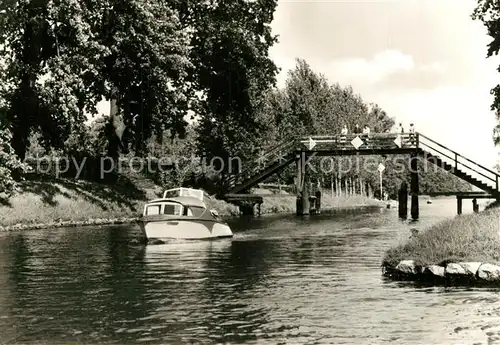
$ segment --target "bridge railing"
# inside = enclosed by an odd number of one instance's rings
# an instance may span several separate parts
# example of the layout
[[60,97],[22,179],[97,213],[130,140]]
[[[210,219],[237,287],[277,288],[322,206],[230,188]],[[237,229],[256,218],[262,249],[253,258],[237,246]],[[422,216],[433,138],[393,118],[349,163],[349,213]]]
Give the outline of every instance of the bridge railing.
[[[417,148],[417,135],[408,133],[371,133],[369,134],[356,134],[321,136],[302,137],[301,142],[306,146],[310,139],[312,139],[316,146],[311,150],[374,150],[395,149],[402,148],[400,149]],[[355,140],[358,136],[361,145],[358,146]]]
[[290,153],[295,151],[295,150],[300,143],[298,142],[297,138],[294,138],[278,144],[274,146],[270,149],[266,151],[261,154],[255,159],[244,163],[245,165],[242,170],[237,174],[230,175],[225,181],[226,185],[230,187],[256,174],[266,165],[276,161]]
[[[231,187],[260,172],[264,167],[274,163],[288,155],[299,150],[306,150],[311,138],[314,144],[312,151],[331,150],[355,150],[362,151],[401,149],[422,149],[438,157],[443,161],[464,172],[472,176],[481,176],[478,179],[485,182],[497,191],[499,191],[500,175],[492,170],[481,165],[420,133],[371,133],[369,134],[324,135],[318,135],[293,138],[279,144],[264,152],[256,159],[245,163],[242,171],[237,174],[229,176],[225,181],[226,186]],[[359,136],[358,142],[352,140]]]
[[[325,135],[318,135],[292,138],[273,147],[269,150],[261,154],[257,159],[246,162],[241,172],[231,175],[225,180],[225,184],[230,187],[258,173],[265,165],[276,162],[279,158],[296,151],[301,150],[307,150],[307,144],[310,139],[314,140],[315,146],[313,150],[374,150],[404,148],[415,148],[417,145],[416,136],[409,133],[373,133],[369,134]],[[354,145],[353,140],[358,137],[360,141],[359,147]],[[396,143],[397,137],[399,141]]]
[[500,175],[496,172],[458,153],[420,133],[417,133],[418,137],[419,146],[430,153],[440,157],[444,161],[453,166],[452,167],[472,176],[482,181],[499,191],[499,185]]

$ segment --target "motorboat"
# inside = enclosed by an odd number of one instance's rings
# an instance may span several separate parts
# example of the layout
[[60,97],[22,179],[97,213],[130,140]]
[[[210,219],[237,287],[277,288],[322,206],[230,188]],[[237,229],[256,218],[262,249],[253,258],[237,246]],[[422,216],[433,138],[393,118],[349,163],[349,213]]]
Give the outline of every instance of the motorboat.
[[151,200],[145,205],[141,219],[139,223],[144,234],[147,240],[180,239],[211,239],[232,237],[233,234],[228,224],[221,219],[216,210],[209,210],[204,202],[205,194],[202,190],[187,188],[176,188],[165,191],[162,198]]

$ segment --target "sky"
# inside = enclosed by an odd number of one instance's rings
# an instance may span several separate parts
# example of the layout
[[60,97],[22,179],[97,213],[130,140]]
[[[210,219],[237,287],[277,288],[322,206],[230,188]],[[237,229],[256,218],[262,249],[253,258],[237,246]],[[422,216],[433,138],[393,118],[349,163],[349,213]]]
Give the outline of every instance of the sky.
[[489,167],[493,166],[498,158],[498,151],[493,145],[492,132],[496,119],[490,108],[493,99],[489,92],[500,80],[500,74],[495,70],[500,63],[498,58],[486,59],[487,45],[490,41],[483,24],[469,18],[475,6],[475,0],[404,0],[382,1],[307,1],[279,0],[272,27],[275,34],[279,35],[279,44],[273,47],[271,55],[275,62],[282,70],[278,78],[278,85],[283,85],[288,71],[294,67],[296,58],[304,58],[314,71],[324,74],[331,84],[338,83],[343,86],[350,85],[365,101],[379,104],[388,114],[407,128],[410,122],[414,122],[416,130],[452,149]]

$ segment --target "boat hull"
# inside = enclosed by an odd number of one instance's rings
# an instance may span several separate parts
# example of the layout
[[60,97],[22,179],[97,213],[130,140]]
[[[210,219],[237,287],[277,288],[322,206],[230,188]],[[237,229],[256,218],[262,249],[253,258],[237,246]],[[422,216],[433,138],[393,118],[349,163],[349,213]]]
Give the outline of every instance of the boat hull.
[[202,220],[194,220],[173,219],[169,220],[147,221],[142,223],[141,226],[145,235],[148,240],[153,239],[212,239],[232,237],[233,233],[228,225],[222,222]]

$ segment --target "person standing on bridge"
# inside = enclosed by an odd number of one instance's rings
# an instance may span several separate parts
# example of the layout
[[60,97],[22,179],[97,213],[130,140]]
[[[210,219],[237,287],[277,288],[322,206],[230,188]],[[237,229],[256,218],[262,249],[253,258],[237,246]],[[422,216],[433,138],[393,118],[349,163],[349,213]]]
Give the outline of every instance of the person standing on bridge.
[[363,129],[363,135],[365,139],[365,143],[368,147],[369,141],[370,129],[368,125],[365,125]]
[[398,132],[399,134],[403,134],[404,133],[404,129],[401,122],[400,124],[399,122]]
[[354,134],[360,134],[361,132],[361,131],[358,124],[355,125]]
[[412,123],[410,123],[409,134],[409,138],[411,146],[412,145],[414,145],[416,140],[414,124]]
[[346,142],[346,138],[348,133],[348,129],[346,124],[345,123],[341,131],[341,135],[340,140],[341,140],[341,144],[344,144]]

